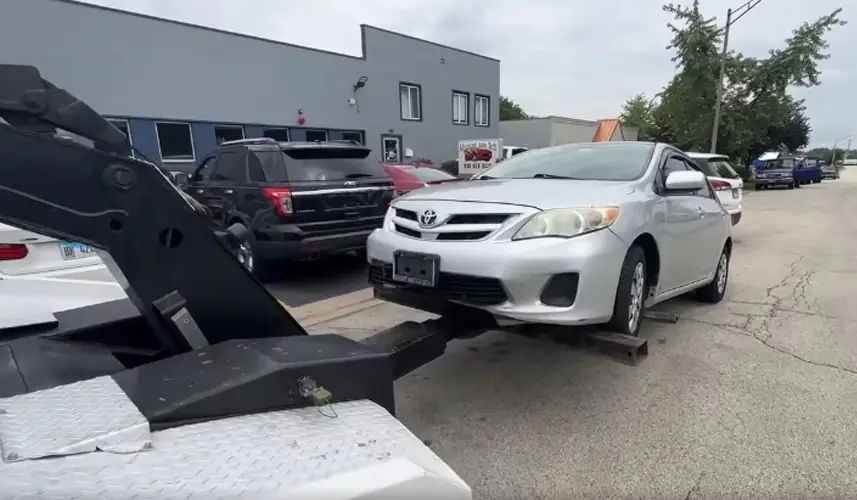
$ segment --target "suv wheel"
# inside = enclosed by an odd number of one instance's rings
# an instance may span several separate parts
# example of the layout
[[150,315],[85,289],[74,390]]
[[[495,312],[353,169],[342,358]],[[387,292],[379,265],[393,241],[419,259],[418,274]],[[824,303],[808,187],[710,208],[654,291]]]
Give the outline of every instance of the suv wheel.
[[241,265],[245,267],[249,272],[254,273],[255,258],[249,241],[243,241],[238,247],[236,251],[236,257]]
[[236,250],[236,258],[241,265],[261,282],[266,283],[274,280],[274,273],[270,262],[258,258],[255,253],[254,248],[255,240],[251,238],[241,243]]

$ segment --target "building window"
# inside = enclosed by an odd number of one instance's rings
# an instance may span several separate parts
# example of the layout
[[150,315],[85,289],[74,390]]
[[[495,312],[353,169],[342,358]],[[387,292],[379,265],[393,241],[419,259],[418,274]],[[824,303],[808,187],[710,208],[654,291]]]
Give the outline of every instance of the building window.
[[323,142],[328,140],[327,131],[323,130],[306,130],[306,142]]
[[135,154],[133,150],[133,139],[130,132],[130,126],[128,121],[123,119],[108,119],[108,122],[119,130],[128,137],[132,150],[131,153],[131,157],[135,157]]
[[401,119],[404,120],[419,121],[422,119],[421,114],[421,88],[418,84],[400,83],[400,97]]
[[226,125],[214,125],[214,133],[216,141],[216,144],[220,145],[221,143],[229,141],[243,140],[245,138],[244,134],[244,130],[242,126]]
[[488,127],[490,122],[490,99],[488,96],[480,95],[475,95],[474,116],[474,124],[477,126]]
[[467,125],[469,121],[469,95],[468,93],[453,91],[452,96],[452,119],[454,124]]
[[162,161],[169,162],[174,162],[195,161],[195,153],[190,123],[168,122],[155,122],[159,150]]
[[342,136],[344,141],[352,141],[356,142],[360,144],[364,144],[363,134],[359,131],[355,131],[351,132],[343,132]]
[[289,142],[289,130],[286,128],[268,128],[263,130],[263,137],[271,138],[279,142]]

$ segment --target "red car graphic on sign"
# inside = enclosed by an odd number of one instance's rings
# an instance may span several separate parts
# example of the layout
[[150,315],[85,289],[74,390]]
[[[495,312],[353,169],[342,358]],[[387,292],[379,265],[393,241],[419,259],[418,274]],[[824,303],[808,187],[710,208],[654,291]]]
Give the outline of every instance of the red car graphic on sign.
[[477,147],[473,147],[464,150],[465,161],[470,162],[481,162],[490,161],[493,155],[491,149]]

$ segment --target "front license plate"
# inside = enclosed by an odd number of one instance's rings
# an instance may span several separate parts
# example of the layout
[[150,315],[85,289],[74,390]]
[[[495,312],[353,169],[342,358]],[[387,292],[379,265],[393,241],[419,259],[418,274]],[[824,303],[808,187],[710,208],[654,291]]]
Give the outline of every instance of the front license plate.
[[392,279],[395,281],[429,287],[433,287],[436,285],[439,268],[439,256],[399,251],[398,251],[394,255]]
[[59,247],[63,260],[73,260],[81,258],[89,257],[95,254],[95,249],[88,245],[76,242],[60,242]]

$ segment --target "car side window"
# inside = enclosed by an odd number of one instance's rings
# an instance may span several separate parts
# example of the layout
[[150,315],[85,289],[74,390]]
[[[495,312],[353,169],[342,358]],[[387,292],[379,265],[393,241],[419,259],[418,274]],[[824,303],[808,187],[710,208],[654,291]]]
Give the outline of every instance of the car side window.
[[267,180],[260,160],[257,154],[251,151],[248,155],[247,162],[247,169],[250,182],[266,182]]
[[238,183],[243,183],[247,181],[246,177],[245,160],[246,156],[242,150],[228,150],[220,152],[211,176],[211,181],[222,181]]
[[191,182],[203,182],[209,179],[214,163],[215,157],[213,156],[209,156],[203,160],[194,172],[191,178]]

